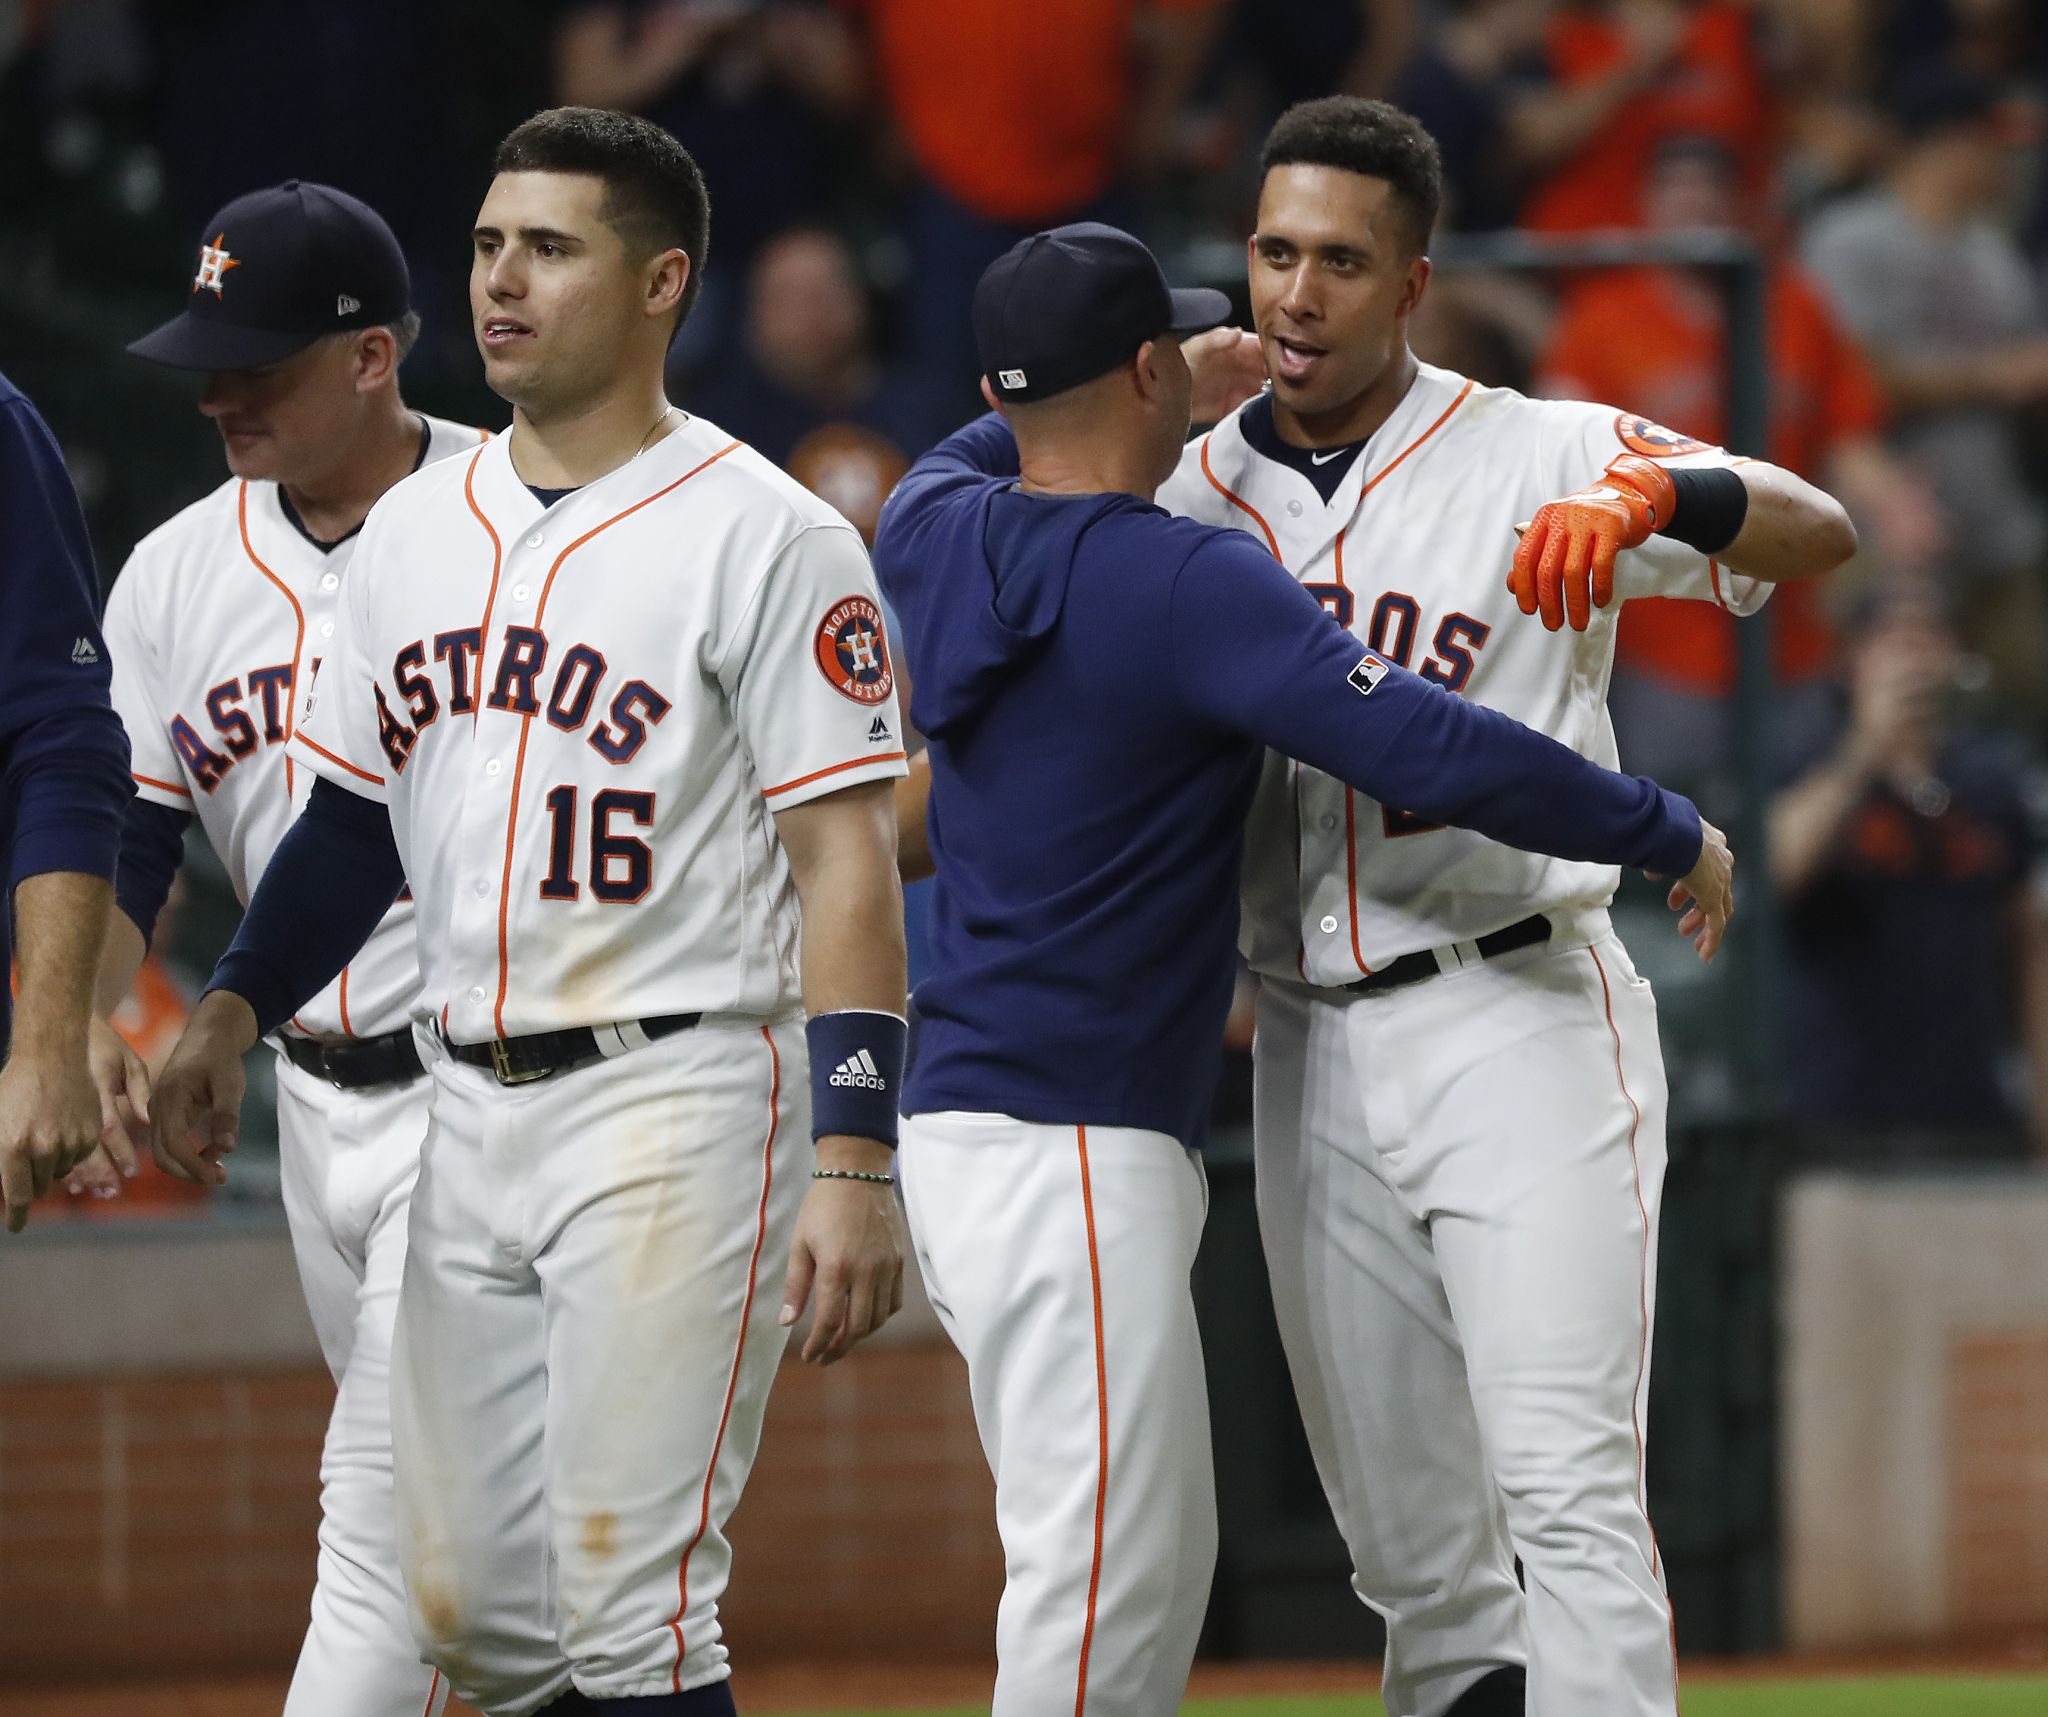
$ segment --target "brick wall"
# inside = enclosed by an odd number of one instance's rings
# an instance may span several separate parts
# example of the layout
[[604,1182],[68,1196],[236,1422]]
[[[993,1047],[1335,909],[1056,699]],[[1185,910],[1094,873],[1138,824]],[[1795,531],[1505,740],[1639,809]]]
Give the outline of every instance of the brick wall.
[[2048,1329],[1958,1336],[1950,1342],[1947,1371],[1947,1464],[1950,1612],[1964,1637],[2004,1638],[2020,1630],[2036,1636],[2048,1626]]
[[[14,1677],[288,1666],[296,1652],[313,1578],[319,1444],[333,1389],[322,1371],[91,1382],[11,1380],[0,1386],[0,1660]],[[726,1611],[734,1651],[766,1661],[808,1657],[896,1659],[987,1656],[1002,1573],[991,1487],[969,1416],[964,1368],[948,1346],[935,1343],[875,1350],[827,1371],[785,1366],[751,1487],[734,1524],[737,1588]]]

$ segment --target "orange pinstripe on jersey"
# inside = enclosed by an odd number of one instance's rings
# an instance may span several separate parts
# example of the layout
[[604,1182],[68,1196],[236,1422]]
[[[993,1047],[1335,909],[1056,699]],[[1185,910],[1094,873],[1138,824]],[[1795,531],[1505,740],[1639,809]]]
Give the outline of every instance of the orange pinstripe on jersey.
[[[1440,415],[1381,470],[1363,485],[1357,505],[1335,542],[1335,575],[1338,586],[1345,589],[1344,542],[1371,492],[1436,433],[1459,410],[1476,385],[1469,377],[1455,399]],[[1372,970],[1363,959],[1358,908],[1355,790],[1345,786],[1345,810],[1347,875],[1351,949],[1361,975],[1370,975]],[[1203,467],[1207,470],[1205,446]]]
[[1275,535],[1261,514],[1247,502],[1224,486],[1213,473],[1208,456],[1209,437],[1205,435],[1202,441],[1199,454],[1201,470],[1212,487],[1227,500],[1250,517],[1258,526],[1264,537],[1269,550],[1276,560],[1282,559]]
[[299,743],[314,751],[339,767],[367,782],[381,787],[386,785],[386,778],[363,769],[336,754],[308,736],[301,734],[296,737]]
[[750,1257],[734,1355],[717,1430],[711,1450],[700,1501],[700,1520],[684,1551],[678,1570],[679,1604],[670,1626],[675,1638],[677,1654],[672,1686],[679,1693],[686,1651],[681,1624],[687,1611],[688,1571],[691,1556],[707,1531],[713,1481],[736,1394],[756,1289],[759,1262],[765,1242],[769,1202],[773,1181],[773,1152],[779,1128],[780,1058],[769,1028],[760,1028],[771,1056],[771,1086],[767,1135],[763,1149],[761,1195],[757,1211],[757,1230]]
[[1109,1457],[1109,1430],[1102,1283],[1085,1126],[1076,1126],[1077,1146],[1092,1298],[1097,1392],[1098,1471],[1090,1576],[1077,1675],[1075,1717],[1083,1717],[1086,1705],[1088,1670],[1095,1624],[1103,1557]]
[[193,797],[190,789],[185,787],[155,779],[137,772],[131,772],[132,778],[141,784],[189,798]]
[[287,748],[285,763],[287,795],[294,791],[293,765],[288,749],[294,730],[297,701],[303,688],[301,664],[305,635],[305,619],[302,605],[286,583],[256,554],[248,529],[248,505],[249,483],[245,480],[240,485],[237,502],[237,515],[241,544],[248,559],[265,578],[283,595],[292,608],[295,619],[295,636],[292,660],[291,697],[287,705],[285,724],[285,740]]
[[[499,910],[499,981],[493,1017],[496,1032],[502,1038],[509,972],[509,907],[519,799],[532,716],[522,715],[509,803]],[[572,554],[604,531],[669,494],[744,444],[735,439],[671,482],[595,526],[568,544],[550,566],[536,607],[533,625],[537,631],[543,627],[547,602],[557,573]],[[470,506],[487,530],[491,528],[470,494]],[[487,605],[483,639],[488,647],[490,610]],[[492,595],[494,601],[499,568],[494,560]],[[491,531],[495,550],[498,540],[495,531]],[[472,459],[471,476],[480,453]]]
[[905,760],[906,752],[900,750],[851,759],[807,774],[784,783],[763,790],[763,797],[771,798],[824,778],[871,764]]

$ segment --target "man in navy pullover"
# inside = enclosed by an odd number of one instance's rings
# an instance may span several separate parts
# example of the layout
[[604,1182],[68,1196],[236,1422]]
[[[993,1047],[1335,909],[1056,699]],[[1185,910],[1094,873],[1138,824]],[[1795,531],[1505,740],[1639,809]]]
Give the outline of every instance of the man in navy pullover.
[[992,266],[977,289],[974,317],[994,415],[967,426],[916,464],[883,513],[874,559],[903,629],[913,723],[930,741],[928,837],[935,874],[931,975],[916,988],[921,1037],[905,1089],[901,1158],[908,1212],[927,1286],[969,1368],[977,1421],[994,1471],[1009,1577],[1000,1613],[994,1717],[1073,1709],[1090,1717],[1147,1717],[1177,1708],[1204,1611],[1216,1543],[1206,1399],[1188,1279],[1206,1201],[1195,1146],[1210,1099],[1230,994],[1245,820],[1268,746],[1340,778],[1380,801],[1535,851],[1681,876],[1716,940],[1728,914],[1728,849],[1687,801],[1588,761],[1365,650],[1249,536],[1169,517],[1149,497],[1174,468],[1189,426],[1192,384],[1178,337],[1222,322],[1229,306],[1217,292],[1169,292],[1150,253],[1115,229],[1085,223],[1029,238]]
[[[94,978],[108,920],[122,812],[131,792],[128,743],[109,701],[109,669],[99,627],[99,596],[82,515],[54,439],[31,403],[0,375],[0,715],[0,851],[5,851],[19,998],[10,1011],[7,986],[0,982],[0,1041],[8,1055],[0,1074],[0,1172],[10,1232],[25,1225],[30,1203],[100,1144],[103,1108],[88,1072],[87,1046]],[[10,915],[0,911],[0,977],[5,974]],[[108,1143],[125,1153],[125,1143],[111,1130]]]

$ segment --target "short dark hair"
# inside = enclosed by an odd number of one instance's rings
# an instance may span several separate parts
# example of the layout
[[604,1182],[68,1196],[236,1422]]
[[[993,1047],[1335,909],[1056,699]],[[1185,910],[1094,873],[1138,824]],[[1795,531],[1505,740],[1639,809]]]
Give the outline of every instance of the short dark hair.
[[1284,165],[1330,166],[1387,181],[1403,214],[1401,239],[1411,255],[1425,252],[1438,215],[1442,194],[1442,169],[1437,143],[1414,116],[1386,102],[1340,95],[1296,103],[1282,114],[1269,133],[1261,155],[1261,177]]
[[689,258],[690,270],[680,303],[678,325],[688,316],[700,290],[709,247],[709,196],[701,170],[686,148],[662,127],[632,114],[585,107],[558,107],[537,113],[504,137],[492,163],[496,173],[540,172],[585,175],[600,179],[606,188],[600,214],[634,255],[647,256],[678,248]]

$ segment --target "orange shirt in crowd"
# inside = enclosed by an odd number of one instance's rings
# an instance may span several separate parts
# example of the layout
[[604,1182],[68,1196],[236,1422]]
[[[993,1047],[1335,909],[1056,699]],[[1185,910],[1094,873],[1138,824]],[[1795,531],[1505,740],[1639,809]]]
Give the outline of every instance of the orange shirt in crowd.
[[[1584,146],[1531,192],[1522,211],[1522,225],[1540,231],[1567,232],[1639,225],[1643,188],[1658,144],[1677,135],[1721,142],[1741,166],[1743,185],[1752,193],[1762,190],[1769,165],[1769,106],[1764,77],[1756,55],[1751,8],[1734,0],[1698,0],[1684,42],[1659,81],[1626,103]],[[1592,81],[1614,66],[1627,50],[1627,37],[1612,13],[1590,5],[1560,8],[1550,26],[1546,53],[1552,76],[1568,87]]]
[[[1611,402],[1701,441],[1726,441],[1724,336],[1719,302],[1710,289],[1682,275],[1642,268],[1589,277],[1569,293],[1543,364],[1544,391],[1560,396]],[[1770,460],[1811,480],[1822,481],[1831,448],[1844,439],[1877,433],[1883,426],[1883,402],[1866,359],[1836,324],[1817,292],[1793,268],[1779,267],[1772,275],[1769,309]],[[1619,622],[1616,656],[1625,666],[1687,689],[1721,695],[1733,688],[1736,670],[1735,620],[1705,603],[1650,599],[1628,603]],[[1773,596],[1775,667],[1783,681],[1813,676],[1827,668],[1831,641],[1817,589],[1792,582]]]
[[1026,224],[1084,207],[1111,187],[1130,100],[1134,23],[1141,10],[1202,11],[1218,0],[1030,0],[1026,3],[978,4],[965,0],[841,0],[866,19],[887,100],[921,171],[951,196],[988,219]]

